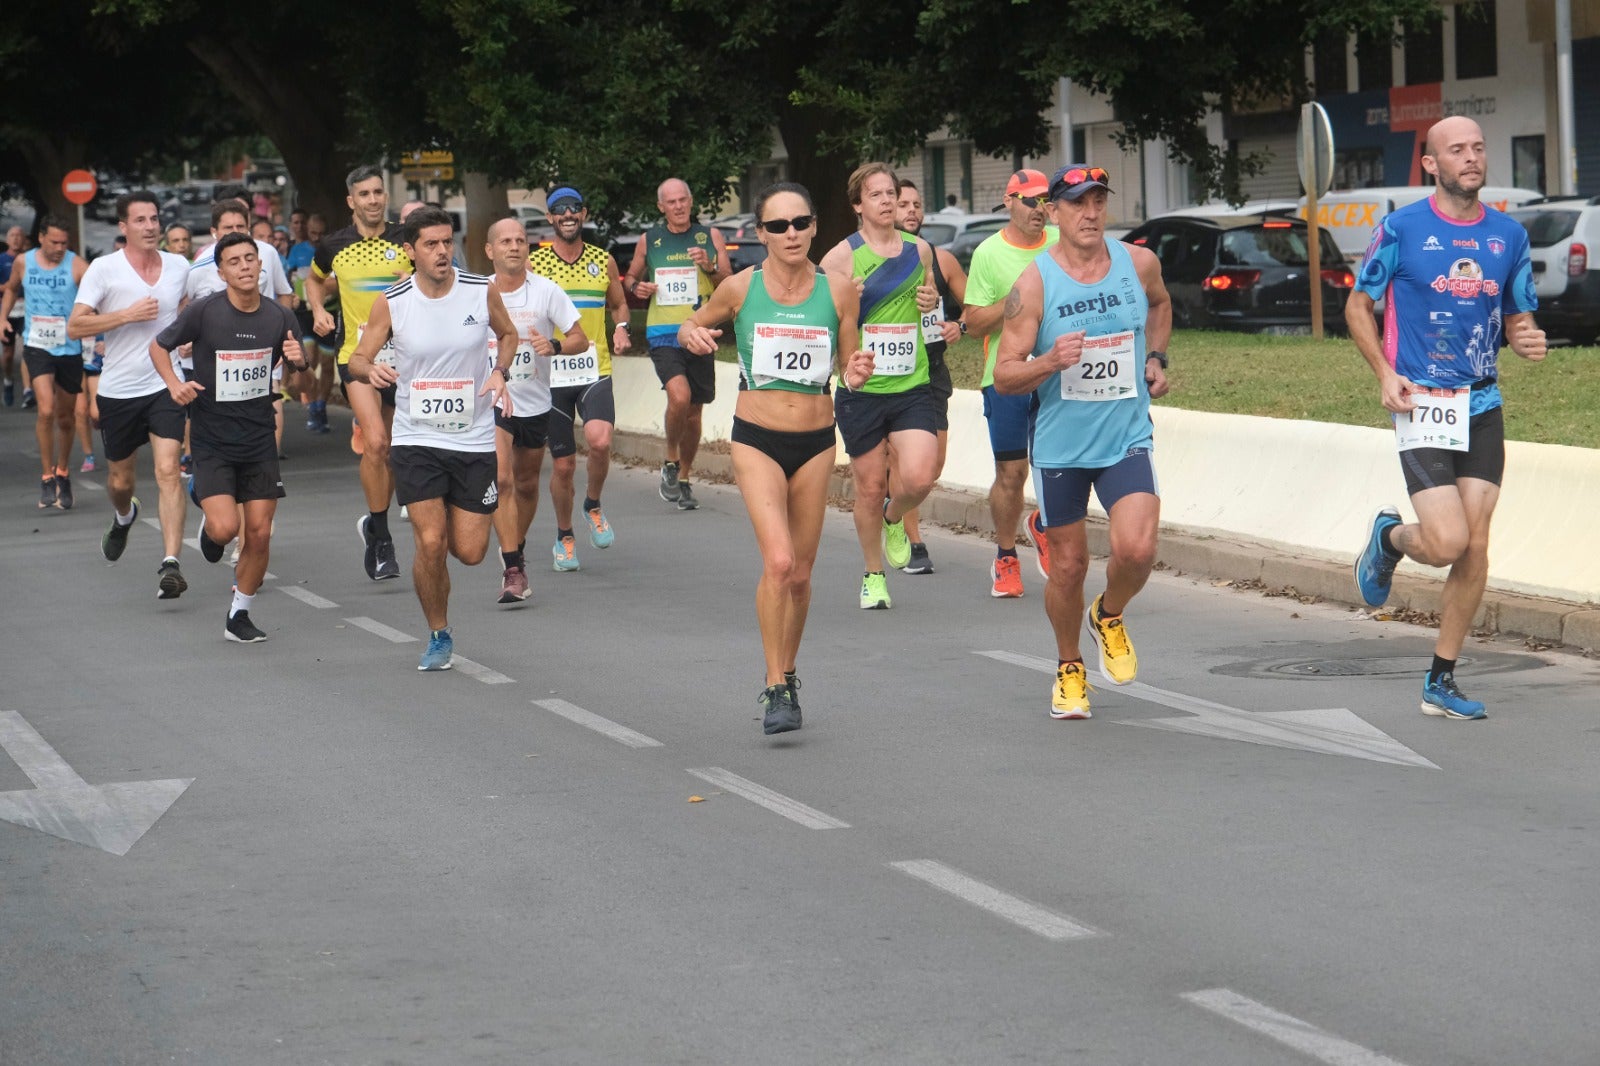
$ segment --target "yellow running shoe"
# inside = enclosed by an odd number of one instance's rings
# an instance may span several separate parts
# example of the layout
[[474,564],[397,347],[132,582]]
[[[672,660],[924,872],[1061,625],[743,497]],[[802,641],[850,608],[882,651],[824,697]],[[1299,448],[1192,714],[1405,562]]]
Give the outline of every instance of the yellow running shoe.
[[1138,663],[1136,654],[1120,615],[1100,619],[1100,609],[1103,593],[1091,603],[1086,616],[1086,627],[1099,652],[1101,673],[1106,680],[1116,685],[1125,685],[1135,680]]
[[1059,720],[1068,719],[1089,719],[1091,715],[1087,693],[1089,691],[1084,666],[1080,661],[1059,665],[1056,682],[1052,694],[1051,718]]

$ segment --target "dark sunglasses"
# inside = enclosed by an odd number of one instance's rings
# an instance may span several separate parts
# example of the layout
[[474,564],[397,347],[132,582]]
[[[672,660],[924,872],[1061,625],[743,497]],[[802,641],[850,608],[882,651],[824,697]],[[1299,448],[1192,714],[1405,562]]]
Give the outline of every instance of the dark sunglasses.
[[1013,194],[1015,200],[1024,207],[1031,209],[1036,209],[1044,205],[1049,202],[1047,195],[1024,196],[1017,194]]
[[797,232],[803,232],[811,228],[814,222],[814,215],[804,215],[791,219],[773,219],[758,223],[760,228],[771,234],[778,235],[788,232],[792,225]]
[[561,205],[549,209],[548,214],[555,216],[568,215],[575,215],[580,213],[584,210],[584,206],[580,204],[576,205],[568,202]]
[[1059,182],[1068,186],[1073,186],[1088,181],[1103,183],[1109,187],[1109,174],[1105,169],[1098,167],[1074,168],[1067,171],[1058,178]]

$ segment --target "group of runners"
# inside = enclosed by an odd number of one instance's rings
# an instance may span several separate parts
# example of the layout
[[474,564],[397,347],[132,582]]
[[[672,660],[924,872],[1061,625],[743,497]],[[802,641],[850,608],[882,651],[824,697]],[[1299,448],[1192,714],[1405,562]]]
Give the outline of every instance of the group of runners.
[[[487,231],[487,277],[456,266],[451,215],[414,203],[392,225],[382,171],[362,166],[347,178],[351,225],[320,237],[285,277],[273,245],[250,237],[244,205],[218,204],[203,264],[163,250],[155,198],[130,192],[116,206],[126,248],[86,266],[66,248],[67,227],[51,218],[5,293],[26,293],[26,353],[40,403],[39,440],[46,478],[62,486],[72,427],[55,392],[78,392],[85,342],[104,343],[97,409],[114,518],[101,543],[108,561],[121,557],[137,514],[133,456],[148,441],[154,458],[163,546],[158,595],[173,599],[187,588],[178,560],[183,530],[182,441],[190,433],[202,556],[215,563],[229,540],[241,539],[225,633],[236,642],[266,639],[248,615],[266,567],[280,478],[278,372],[306,370],[330,353],[360,430],[364,571],[375,582],[400,576],[389,520],[391,501],[407,509],[416,545],[411,573],[430,635],[419,670],[451,667],[448,556],[476,565],[498,538],[502,604],[527,598],[526,550],[548,447],[556,524],[552,569],[577,570],[576,427],[581,420],[588,461],[581,522],[596,549],[616,537],[601,504],[615,419],[611,354],[633,348],[627,293],[648,302],[645,344],[666,395],[666,451],[657,491],[682,511],[698,507],[691,484],[704,405],[715,398],[714,352],[730,327],[739,362],[730,459],[764,564],[754,594],[766,674],[757,700],[766,734],[801,728],[798,663],[838,439],[852,466],[863,610],[891,607],[886,571],[934,572],[916,517],[945,462],[951,383],[944,350],[967,334],[983,339],[982,389],[995,463],[993,597],[1023,595],[1017,540],[1024,528],[1034,543],[1059,660],[1048,713],[1058,719],[1091,717],[1083,630],[1099,675],[1114,685],[1134,681],[1139,663],[1124,616],[1155,563],[1160,510],[1149,403],[1165,393],[1172,306],[1153,252],[1106,237],[1111,178],[1094,165],[1016,171],[1006,186],[1007,225],[976,249],[969,276],[948,253],[921,240],[921,193],[880,162],[852,173],[846,190],[860,228],[829,250],[813,248],[817,217],[809,190],[788,181],[766,187],[754,200],[763,263],[734,274],[719,232],[695,221],[689,187],[671,178],[657,190],[663,222],[642,235],[625,276],[607,251],[583,240],[588,213],[581,191],[564,185],[546,196],[555,238],[535,251],[514,217]],[[1418,522],[1383,510],[1355,567],[1363,598],[1381,605],[1400,557],[1450,569],[1435,660],[1423,686],[1423,711],[1459,719],[1485,715],[1455,684],[1454,663],[1487,579],[1487,536],[1505,456],[1495,358],[1503,338],[1519,356],[1542,359],[1525,231],[1477,200],[1486,171],[1482,133],[1469,119],[1450,118],[1429,130],[1423,163],[1439,184],[1434,197],[1390,215],[1373,235],[1347,315],[1353,340],[1378,377]],[[1108,516],[1110,549],[1104,587],[1086,603],[1089,555],[1085,524],[1091,490]],[[1371,313],[1375,299],[1387,299],[1389,328],[1380,336]],[[1037,508],[1024,517],[1023,492],[1030,470]],[[314,373],[301,389],[324,404]]]

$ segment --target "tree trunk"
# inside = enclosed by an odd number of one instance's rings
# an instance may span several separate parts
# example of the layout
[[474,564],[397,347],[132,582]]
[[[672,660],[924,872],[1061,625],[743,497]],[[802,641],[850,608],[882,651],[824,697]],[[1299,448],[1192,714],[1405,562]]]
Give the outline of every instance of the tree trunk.
[[71,247],[83,253],[82,235],[77,232],[78,207],[67,201],[62,189],[62,180],[68,171],[85,166],[88,158],[88,149],[81,139],[68,133],[49,137],[36,136],[19,139],[16,146],[28,165],[35,195],[41,199],[33,202],[37,210],[33,236],[37,236],[38,222],[46,213],[66,220],[71,236]]
[[844,128],[842,123],[813,108],[788,105],[779,112],[778,127],[786,148],[790,178],[806,187],[811,194],[817,213],[817,233],[812,248],[813,259],[819,259],[836,244],[858,228],[857,217],[846,196],[846,184],[851,173],[863,161],[844,151],[823,154],[817,146],[820,138],[826,130]]
[[484,252],[487,241],[487,231],[494,222],[504,217],[509,212],[508,185],[492,183],[485,173],[465,170],[462,175],[463,190],[466,204],[466,231],[463,236],[466,261],[470,270],[486,274],[492,272],[492,265]]

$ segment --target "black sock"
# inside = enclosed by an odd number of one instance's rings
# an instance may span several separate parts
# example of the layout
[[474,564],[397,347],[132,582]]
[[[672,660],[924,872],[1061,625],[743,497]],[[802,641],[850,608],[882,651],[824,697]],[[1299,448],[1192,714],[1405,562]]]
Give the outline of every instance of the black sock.
[[1061,667],[1071,664],[1074,664],[1082,667],[1083,663],[1083,659],[1071,660],[1072,661],[1058,659],[1058,672]]
[[1428,677],[1429,683],[1437,683],[1441,677],[1447,674],[1452,674],[1457,660],[1447,659],[1435,654],[1433,658]]
[[370,512],[368,530],[375,539],[382,540],[391,538],[387,520],[388,511],[386,507],[384,510]]
[[1393,542],[1392,537],[1392,532],[1400,526],[1396,525],[1390,525],[1383,528],[1380,534],[1380,543],[1382,548],[1392,556],[1399,557],[1404,554]]
[[586,496],[583,502],[583,508],[585,513],[591,512],[600,508],[600,501]]
[[525,567],[523,554],[520,550],[512,552],[501,552],[504,569],[519,568]]
[[519,555],[525,552],[526,546],[526,541],[525,539],[518,543],[517,552],[518,550]]
[[570,537],[575,537],[573,529],[562,529],[558,528],[558,541]]
[[1014,558],[1018,556],[1015,547],[1009,549],[1001,548],[997,548],[997,558]]

